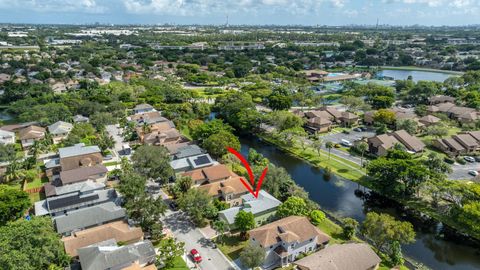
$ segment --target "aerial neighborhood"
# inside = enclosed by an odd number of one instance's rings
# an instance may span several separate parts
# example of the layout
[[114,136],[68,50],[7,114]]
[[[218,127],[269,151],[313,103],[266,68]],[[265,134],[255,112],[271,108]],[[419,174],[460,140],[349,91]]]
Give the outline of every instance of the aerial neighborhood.
[[[268,26],[230,25],[226,25],[70,24],[63,25],[31,24],[0,24],[0,254],[0,269],[143,270],[249,270],[274,270],[479,269],[480,227],[480,35],[477,27],[371,26]],[[139,13],[149,11],[134,4]]]

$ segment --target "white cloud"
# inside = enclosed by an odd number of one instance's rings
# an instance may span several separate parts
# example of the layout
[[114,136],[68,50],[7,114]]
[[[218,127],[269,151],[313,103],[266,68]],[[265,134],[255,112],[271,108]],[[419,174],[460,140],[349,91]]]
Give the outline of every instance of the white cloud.
[[106,6],[98,4],[96,0],[0,0],[0,8],[9,9],[13,9],[30,10],[40,12],[75,12],[98,13],[102,13],[108,10]]
[[321,8],[326,8],[323,4],[328,3],[335,8],[342,8],[348,0],[225,0],[221,1],[213,0],[122,0],[127,12],[146,14],[150,13],[172,15],[207,15],[217,13],[225,14],[226,13],[234,13],[239,11],[248,12],[255,14],[262,12],[272,13],[277,11],[281,11],[292,14],[300,14],[315,13]]

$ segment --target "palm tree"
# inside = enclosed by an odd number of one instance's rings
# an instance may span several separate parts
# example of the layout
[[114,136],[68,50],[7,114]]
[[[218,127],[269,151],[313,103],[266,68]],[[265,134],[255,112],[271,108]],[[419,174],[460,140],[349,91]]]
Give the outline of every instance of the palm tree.
[[217,239],[221,242],[223,239],[223,238],[225,231],[226,227],[226,223],[222,220],[216,220],[215,222],[214,220],[213,227],[215,231],[216,231],[218,235]]
[[329,159],[330,161],[331,150],[334,146],[334,143],[330,141],[329,141],[325,143],[325,147],[328,149],[329,155]]
[[368,149],[369,147],[367,143],[365,142],[361,142],[357,145],[357,149],[361,152],[361,167],[363,167],[363,162],[364,154]]
[[21,163],[20,163],[16,160],[14,160],[8,165],[3,179],[4,179],[4,182],[9,182],[23,179],[25,176],[25,171],[23,168]]
[[319,158],[321,158],[321,148],[323,144],[323,138],[322,140],[319,136],[313,143],[313,145],[315,148],[318,154]]

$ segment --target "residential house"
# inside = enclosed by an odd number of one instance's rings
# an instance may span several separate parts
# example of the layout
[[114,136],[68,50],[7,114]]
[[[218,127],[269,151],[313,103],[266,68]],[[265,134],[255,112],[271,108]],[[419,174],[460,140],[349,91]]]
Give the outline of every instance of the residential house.
[[45,138],[46,131],[44,128],[37,126],[32,125],[25,128],[21,129],[18,133],[23,148],[27,148],[31,147],[34,143],[36,141],[38,141],[44,138]]
[[[86,247],[77,249],[77,251],[82,270],[97,270],[120,269],[135,269],[152,270],[157,268],[153,265],[156,259],[156,253],[154,247],[150,241],[146,240],[128,245],[119,246],[115,240],[112,239]],[[147,268],[147,266],[151,265],[153,266]]]
[[343,126],[347,126],[350,127],[358,124],[359,118],[356,114],[349,112],[342,112],[340,118],[339,118]]
[[57,232],[62,235],[67,236],[73,232],[90,228],[115,221],[124,220],[126,217],[126,210],[113,202],[109,202],[100,204],[89,207],[71,211],[67,215],[63,215],[52,218]]
[[8,74],[2,73],[0,75],[0,84],[2,84],[10,80],[11,78],[12,77]]
[[73,118],[73,122],[76,123],[84,123],[89,122],[89,118],[82,115],[75,115]]
[[425,125],[425,126],[429,126],[434,125],[440,122],[441,120],[441,119],[432,115],[427,115],[419,119],[419,122]]
[[82,143],[80,143],[73,146],[61,148],[59,150],[59,154],[61,170],[64,171],[75,169],[82,167],[95,166],[103,163],[103,159],[100,148],[97,146],[87,146]]
[[54,93],[59,94],[65,92],[67,89],[67,87],[65,83],[61,82],[57,82],[52,85],[51,84],[51,89],[52,89]]
[[478,149],[479,145],[477,140],[469,134],[456,134],[458,135],[453,135],[452,138],[458,142],[462,147],[466,149],[466,153],[470,153],[474,152]]
[[62,186],[91,180],[97,183],[105,183],[107,178],[108,169],[102,164],[98,165],[85,167],[81,167],[74,169],[60,172],[60,183]]
[[94,182],[93,180],[87,180],[87,181],[75,183],[73,184],[62,186],[55,186],[51,183],[48,183],[44,185],[44,190],[46,197],[50,197],[63,195],[67,194],[80,192],[81,193],[92,192],[90,191],[101,190],[103,189],[107,186],[105,184],[101,183]]
[[204,191],[209,195],[213,197],[218,198],[226,202],[231,206],[239,206],[242,202],[241,196],[247,194],[248,192],[247,188],[243,185],[239,177],[233,177],[226,180],[222,181],[215,182],[199,186],[198,189]]
[[404,130],[399,130],[392,133],[391,132],[391,136],[393,136],[406,147],[407,151],[409,151],[415,153],[422,152],[426,146],[423,142],[416,137],[411,135],[407,132]]
[[176,144],[181,142],[185,140],[181,134],[177,129],[173,128],[170,129],[162,132],[158,131],[156,131],[149,133],[142,137],[141,138],[143,143],[151,145],[161,145],[163,146],[171,144]]
[[305,257],[293,263],[299,270],[324,270],[328,269],[343,270],[374,270],[378,269],[381,260],[368,244],[362,243],[347,243],[345,244],[340,244],[330,245],[319,251]]
[[172,155],[172,158],[175,159],[187,158],[188,157],[200,155],[206,153],[206,151],[201,148],[197,145],[193,144],[189,144],[191,145],[186,145],[181,147],[177,149],[176,153]]
[[446,138],[442,139],[437,139],[433,141],[432,140],[432,145],[437,148],[446,153],[447,155],[452,156],[457,156],[463,154],[467,152],[465,148],[458,142],[455,139],[451,138]]
[[150,112],[155,111],[154,107],[148,104],[139,104],[135,106],[133,110],[134,112],[134,114],[138,114]]
[[49,132],[52,136],[53,142],[56,144],[67,138],[67,137],[73,128],[73,124],[61,121],[59,121],[47,127]]
[[369,151],[370,153],[378,156],[382,156],[386,155],[389,149],[393,148],[396,144],[400,144],[404,146],[407,151],[414,153],[422,152],[425,148],[425,144],[416,137],[411,135],[404,130],[399,130],[389,134],[382,134],[366,139],[369,146]]
[[240,211],[244,211],[252,213],[254,215],[257,226],[264,224],[270,221],[274,218],[277,209],[281,202],[277,199],[265,191],[261,189],[257,199],[250,193],[241,196],[242,201],[242,205],[229,208],[218,213],[219,219],[224,221],[227,225],[230,230],[235,229],[235,218]]
[[136,114],[129,117],[129,121],[131,121],[135,122],[137,126],[152,125],[154,124],[168,121],[169,120],[164,117],[162,117],[160,112],[156,111],[150,111],[152,112],[148,112]]
[[315,226],[310,223],[307,217],[294,216],[290,216],[262,226],[249,231],[248,233],[250,241],[259,245],[266,250],[266,254],[263,266],[265,268],[272,268],[276,266],[281,267],[285,266],[296,260],[299,255],[317,250],[318,248],[322,248],[328,244],[330,237]]
[[124,221],[116,221],[114,222],[83,230],[74,232],[69,236],[63,237],[62,240],[66,253],[72,257],[77,257],[77,249],[85,247],[111,239],[113,239],[117,242],[121,242],[125,244],[129,244],[142,241],[144,236],[141,228],[137,227],[131,227]]
[[119,203],[119,198],[115,190],[116,189],[103,189],[105,190],[84,191],[78,191],[74,193],[65,194],[60,196],[50,197],[44,200],[39,201],[35,203],[35,216],[41,216],[45,215],[58,216],[65,215],[71,211],[89,207],[107,202],[112,202]]
[[434,105],[442,103],[455,103],[456,99],[453,97],[442,95],[437,95],[429,98],[429,103],[430,105]]
[[396,138],[387,134],[382,134],[367,139],[367,141],[369,148],[369,152],[374,155],[380,156],[384,156],[387,154],[388,150],[394,147],[395,145],[400,143]]
[[331,129],[332,123],[329,119],[321,117],[316,117],[308,119],[305,125],[306,129],[317,133],[329,132]]
[[0,130],[0,144],[6,145],[9,144],[15,144],[15,133],[13,132],[1,129]]
[[215,165],[194,170],[183,173],[182,176],[186,176],[191,177],[194,186],[198,186],[210,183],[227,180],[232,177],[237,177],[236,173],[231,172],[229,168],[226,165],[220,164]]
[[201,168],[211,166],[218,163],[211,158],[209,154],[203,154],[201,155],[193,156],[185,158],[178,159],[170,161],[170,165],[174,170],[177,173],[184,172]]
[[436,105],[428,106],[426,111],[429,113],[445,113],[449,118],[454,119],[462,123],[471,123],[477,121],[479,118],[479,112],[475,109],[467,107],[456,106],[454,103],[448,102],[444,102],[446,103],[441,103]]

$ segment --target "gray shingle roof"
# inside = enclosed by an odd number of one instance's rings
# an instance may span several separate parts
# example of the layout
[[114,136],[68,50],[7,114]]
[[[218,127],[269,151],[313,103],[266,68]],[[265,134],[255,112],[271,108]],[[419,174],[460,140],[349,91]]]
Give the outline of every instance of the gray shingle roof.
[[73,146],[61,148],[59,150],[59,154],[60,158],[64,158],[82,155],[90,154],[95,153],[99,153],[101,152],[99,147],[95,145],[96,146],[85,146],[85,144],[81,143],[80,143]]
[[48,126],[48,129],[51,134],[59,134],[68,133],[73,129],[73,125],[69,123],[61,121],[58,121],[52,124],[53,125]]
[[126,210],[118,206],[112,202],[108,202],[102,204],[69,212],[67,215],[60,216],[53,219],[58,233],[65,233],[70,232],[74,230],[86,228],[113,221],[125,218],[126,214]]
[[50,183],[45,185],[45,192],[47,197],[52,196],[58,196],[71,193],[78,192],[86,192],[105,188],[105,184],[101,183],[99,183],[89,180],[86,181],[58,187],[51,185]]
[[111,241],[107,243],[103,242],[103,245],[95,245],[78,249],[79,258],[83,270],[92,270],[119,269],[129,266],[135,261],[146,262],[151,261],[155,256],[155,251],[151,242],[147,240],[144,241],[125,246],[118,246]]
[[186,145],[188,146],[184,146],[178,149],[176,154],[175,155],[175,159],[179,159],[192,156],[203,154],[205,151],[197,145]]

